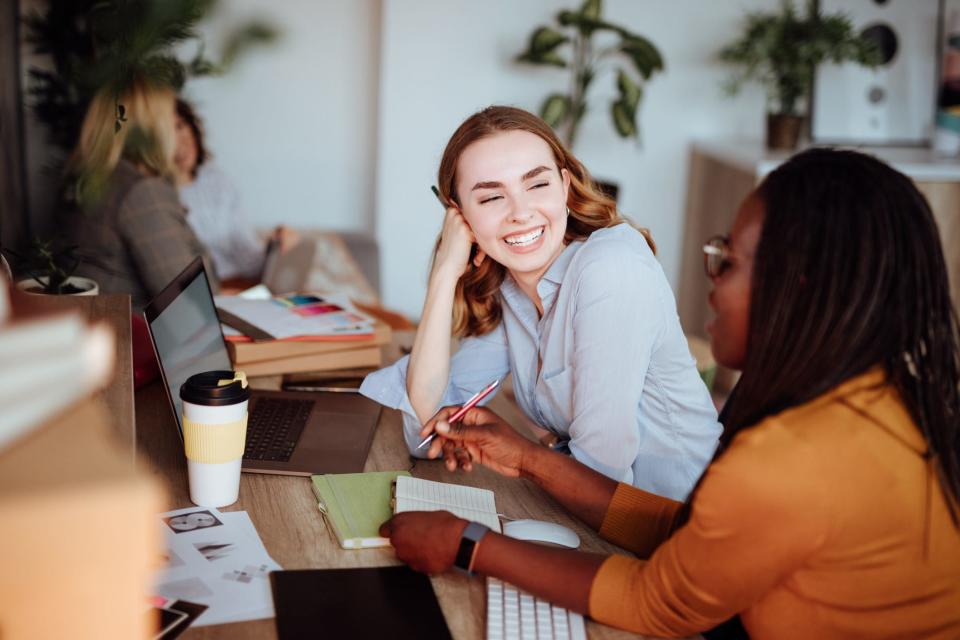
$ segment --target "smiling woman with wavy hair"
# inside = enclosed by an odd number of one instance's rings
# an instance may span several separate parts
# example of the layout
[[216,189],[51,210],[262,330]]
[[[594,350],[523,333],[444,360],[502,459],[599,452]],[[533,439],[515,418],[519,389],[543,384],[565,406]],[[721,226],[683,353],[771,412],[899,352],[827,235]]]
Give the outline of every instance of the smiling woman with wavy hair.
[[[471,116],[454,132],[441,159],[438,175],[439,195],[447,209],[434,256],[424,309],[411,356],[367,378],[361,391],[377,401],[403,410],[406,441],[412,454],[424,455],[422,426],[442,404],[461,403],[492,381],[511,374],[517,402],[550,444],[609,476],[669,497],[684,498],[715,449],[720,430],[710,397],[699,376],[677,319],[674,298],[656,258],[650,233],[627,224],[612,200],[598,191],[587,171],[541,119],[516,107],[492,106]],[[458,351],[451,356],[450,337],[463,338]]]

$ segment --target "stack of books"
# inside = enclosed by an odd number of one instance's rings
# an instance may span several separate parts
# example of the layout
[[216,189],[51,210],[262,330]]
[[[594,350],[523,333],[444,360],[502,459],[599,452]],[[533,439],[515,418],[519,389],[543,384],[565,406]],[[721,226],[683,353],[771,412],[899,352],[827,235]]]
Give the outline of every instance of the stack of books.
[[235,369],[242,370],[249,376],[257,376],[341,370],[372,369],[382,365],[381,347],[391,341],[391,330],[388,326],[358,311],[346,300],[332,296],[295,295],[254,300],[230,296],[217,297],[216,301],[231,359]]

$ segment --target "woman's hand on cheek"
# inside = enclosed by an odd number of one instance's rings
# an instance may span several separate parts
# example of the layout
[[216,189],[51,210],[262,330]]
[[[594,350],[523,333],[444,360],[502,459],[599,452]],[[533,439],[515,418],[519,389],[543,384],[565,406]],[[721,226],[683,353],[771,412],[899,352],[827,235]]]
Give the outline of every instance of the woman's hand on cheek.
[[[471,250],[475,240],[474,234],[459,209],[451,207],[446,212],[440,243],[435,262],[434,271],[445,273],[457,280],[463,275],[470,263]],[[474,260],[474,264],[483,251],[479,251]]]
[[395,516],[380,526],[380,535],[389,538],[398,558],[417,571],[431,575],[441,573],[451,568],[455,560],[463,531],[467,525],[467,521],[459,518],[446,511],[432,512],[404,512]]

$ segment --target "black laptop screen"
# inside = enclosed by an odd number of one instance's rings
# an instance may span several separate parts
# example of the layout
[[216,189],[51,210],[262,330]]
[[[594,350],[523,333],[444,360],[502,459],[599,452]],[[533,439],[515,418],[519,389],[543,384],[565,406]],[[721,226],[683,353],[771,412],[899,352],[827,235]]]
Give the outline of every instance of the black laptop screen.
[[207,279],[202,263],[198,258],[144,310],[163,376],[174,410],[178,425],[182,434],[180,387],[192,374],[212,370],[232,370]]

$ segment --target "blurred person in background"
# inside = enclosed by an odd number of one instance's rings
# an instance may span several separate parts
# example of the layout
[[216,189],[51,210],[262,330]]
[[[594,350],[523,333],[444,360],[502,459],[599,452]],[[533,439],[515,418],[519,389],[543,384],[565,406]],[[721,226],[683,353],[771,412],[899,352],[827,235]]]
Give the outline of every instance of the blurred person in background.
[[[264,265],[266,254],[264,242],[260,240],[240,204],[239,193],[234,184],[213,162],[205,144],[202,122],[191,105],[182,98],[176,101],[176,147],[175,156],[176,180],[181,198],[188,210],[187,220],[197,235],[210,250],[218,275],[225,280],[259,281]],[[279,225],[273,230],[272,239],[280,244],[281,251],[299,242],[298,235],[292,230]]]
[[218,282],[206,249],[186,220],[186,212],[175,189],[175,93],[172,88],[137,77],[119,95],[111,88],[103,88],[92,100],[83,122],[79,140],[68,162],[68,206],[59,216],[65,240],[80,247],[77,254],[82,260],[76,274],[96,279],[103,293],[130,293],[134,309],[141,309],[166,286],[197,256],[203,256],[207,264],[212,286],[217,290]]

